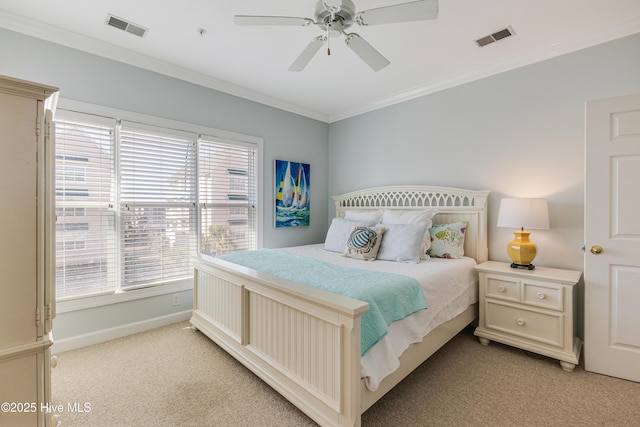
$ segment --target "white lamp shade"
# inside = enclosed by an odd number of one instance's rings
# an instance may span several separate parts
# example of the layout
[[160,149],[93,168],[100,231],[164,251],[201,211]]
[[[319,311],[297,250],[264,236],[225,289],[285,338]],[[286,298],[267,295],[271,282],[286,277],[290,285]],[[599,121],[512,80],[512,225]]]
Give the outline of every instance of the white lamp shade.
[[497,224],[498,227],[512,228],[539,229],[549,229],[548,205],[546,199],[526,198],[506,198],[501,201]]

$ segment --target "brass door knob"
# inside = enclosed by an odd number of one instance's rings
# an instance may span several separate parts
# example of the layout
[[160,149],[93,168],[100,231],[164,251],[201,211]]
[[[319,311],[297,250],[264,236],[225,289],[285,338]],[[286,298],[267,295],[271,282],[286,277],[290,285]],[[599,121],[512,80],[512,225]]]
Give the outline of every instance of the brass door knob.
[[600,254],[603,250],[604,249],[600,246],[598,245],[594,245],[590,248],[590,252],[593,254]]

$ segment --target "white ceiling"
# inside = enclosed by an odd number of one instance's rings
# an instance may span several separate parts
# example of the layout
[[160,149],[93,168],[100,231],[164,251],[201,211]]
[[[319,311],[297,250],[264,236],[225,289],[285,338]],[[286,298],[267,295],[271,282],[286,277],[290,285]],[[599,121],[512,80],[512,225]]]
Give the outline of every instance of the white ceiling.
[[[288,67],[313,38],[321,33],[317,27],[264,26],[252,27],[234,25],[233,15],[275,15],[313,18],[315,0],[58,0],[0,0],[0,26],[12,30],[165,74],[320,120],[331,122],[480,78],[628,35],[640,32],[640,0],[440,0],[438,19],[364,27],[353,25],[348,32],[356,32],[390,60],[391,65],[375,73],[339,39],[332,39],[330,57],[321,49],[302,72],[289,72]],[[104,24],[109,13],[151,30],[143,39]],[[480,49],[473,41],[511,25],[515,35]],[[400,3],[406,0],[353,0],[358,11]],[[201,27],[207,31],[201,36],[198,31]]]

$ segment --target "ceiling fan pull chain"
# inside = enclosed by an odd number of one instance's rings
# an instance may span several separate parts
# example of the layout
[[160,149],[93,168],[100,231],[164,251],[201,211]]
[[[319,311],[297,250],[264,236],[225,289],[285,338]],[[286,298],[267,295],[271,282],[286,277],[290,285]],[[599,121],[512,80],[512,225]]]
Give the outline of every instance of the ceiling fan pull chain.
[[327,49],[327,55],[330,56],[331,54],[330,48],[331,32],[330,34],[331,23],[336,20],[336,14],[341,10],[341,6],[331,6],[324,2],[323,3],[324,8],[331,14],[330,19],[326,24],[326,34],[328,46]]

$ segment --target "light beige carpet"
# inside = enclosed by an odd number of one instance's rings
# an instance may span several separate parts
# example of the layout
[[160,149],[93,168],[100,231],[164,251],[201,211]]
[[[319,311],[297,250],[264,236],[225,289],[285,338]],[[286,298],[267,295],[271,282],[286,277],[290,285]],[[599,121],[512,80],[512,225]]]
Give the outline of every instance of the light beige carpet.
[[[52,401],[66,407],[87,407],[91,411],[75,412],[64,410],[58,414],[62,426],[314,426],[312,421],[199,332],[194,332],[184,322],[151,331],[64,353],[58,355],[58,366],[52,372]],[[495,343],[481,347],[469,328],[461,333],[364,414],[361,422],[366,426],[640,426],[640,384],[586,372],[581,364],[573,373],[562,371],[557,360],[527,356],[523,351]]]

